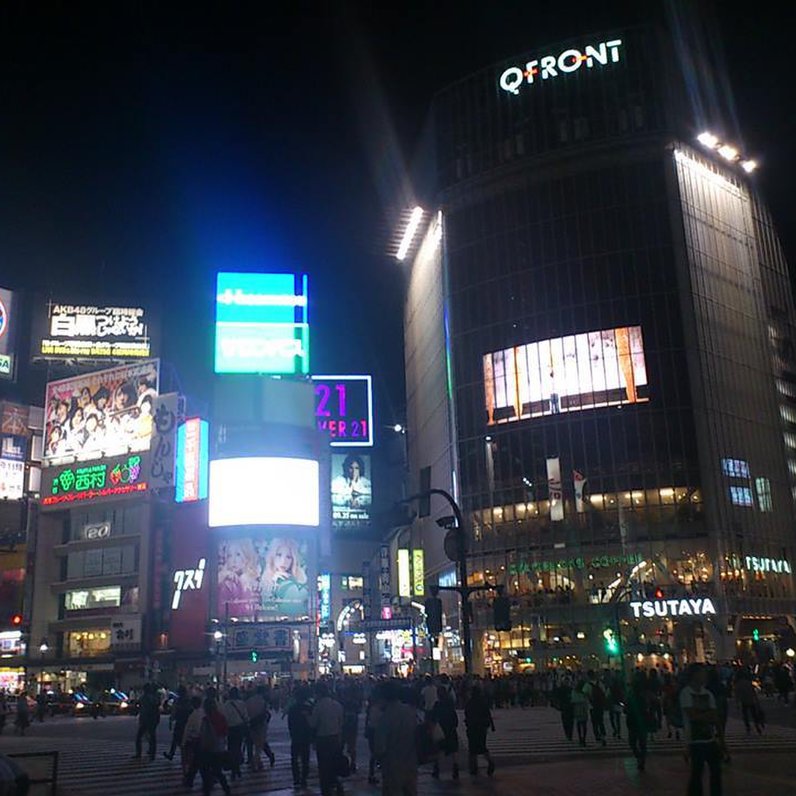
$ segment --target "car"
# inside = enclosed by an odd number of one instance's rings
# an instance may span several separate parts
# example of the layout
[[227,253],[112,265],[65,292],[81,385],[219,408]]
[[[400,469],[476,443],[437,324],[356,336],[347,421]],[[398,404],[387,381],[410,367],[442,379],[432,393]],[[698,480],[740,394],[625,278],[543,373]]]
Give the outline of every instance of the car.
[[92,715],[92,710],[93,702],[89,696],[82,692],[74,692],[68,696],[72,699],[72,708],[71,715],[77,716],[85,716]]
[[130,713],[131,704],[129,698],[125,693],[114,688],[112,688],[103,692],[99,700],[101,704],[104,715],[118,715]]
[[58,715],[74,715],[76,705],[81,703],[79,697],[73,693],[49,692],[47,696],[46,708],[51,717]]

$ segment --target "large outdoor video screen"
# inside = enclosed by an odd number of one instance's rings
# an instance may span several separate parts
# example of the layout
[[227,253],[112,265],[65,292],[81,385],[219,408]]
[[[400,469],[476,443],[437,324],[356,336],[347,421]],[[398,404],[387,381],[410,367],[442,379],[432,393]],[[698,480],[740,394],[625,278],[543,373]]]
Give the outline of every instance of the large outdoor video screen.
[[589,332],[534,342],[487,354],[483,357],[487,426],[530,418],[602,407],[636,403],[648,401],[647,378],[641,327],[634,326]]
[[311,578],[308,543],[289,533],[270,533],[220,541],[218,546],[217,615],[249,621],[277,621],[283,619],[301,619],[309,616],[310,607],[309,603]]
[[88,461],[149,450],[152,430],[152,408],[159,389],[159,360],[149,360],[141,363],[122,366],[48,383],[46,393],[43,465],[46,468],[77,461]]

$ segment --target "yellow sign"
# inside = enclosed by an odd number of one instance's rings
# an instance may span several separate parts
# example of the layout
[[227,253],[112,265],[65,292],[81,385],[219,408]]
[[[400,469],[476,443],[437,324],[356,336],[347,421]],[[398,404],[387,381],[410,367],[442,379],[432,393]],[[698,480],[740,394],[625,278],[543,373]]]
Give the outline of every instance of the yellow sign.
[[413,552],[413,592],[414,596],[424,596],[425,592],[424,583],[424,551],[421,549],[415,549]]

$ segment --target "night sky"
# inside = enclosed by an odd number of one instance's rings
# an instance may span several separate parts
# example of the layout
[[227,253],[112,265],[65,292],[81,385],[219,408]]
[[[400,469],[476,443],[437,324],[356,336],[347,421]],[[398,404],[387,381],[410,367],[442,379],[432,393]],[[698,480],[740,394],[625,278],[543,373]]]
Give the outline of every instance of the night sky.
[[[156,300],[164,319],[163,357],[177,367],[184,390],[203,397],[212,362],[213,276],[216,270],[306,270],[311,277],[313,371],[374,373],[383,424],[401,419],[403,399],[402,318],[403,268],[384,254],[394,210],[408,201],[404,177],[433,92],[478,68],[556,40],[620,24],[651,4],[622,2],[557,4],[517,3],[313,4],[127,4],[4,3],[0,20],[0,286],[60,292],[67,298],[105,296],[127,303]],[[796,264],[796,232],[792,227],[795,120],[791,74],[791,33],[776,4],[758,4],[753,11],[722,2],[718,35],[724,41],[747,150],[761,162],[758,180],[771,206],[791,264]]]

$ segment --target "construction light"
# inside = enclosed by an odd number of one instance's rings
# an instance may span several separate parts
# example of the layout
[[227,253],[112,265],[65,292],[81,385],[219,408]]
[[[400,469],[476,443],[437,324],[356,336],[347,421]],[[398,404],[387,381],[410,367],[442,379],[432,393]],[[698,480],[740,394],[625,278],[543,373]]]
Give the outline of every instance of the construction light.
[[753,172],[757,167],[756,161],[752,160],[743,160],[740,165],[747,173]]
[[698,135],[697,139],[700,143],[709,148],[714,149],[719,145],[719,140],[716,136],[711,133],[706,131]]
[[396,259],[400,261],[404,260],[412,244],[424,212],[421,207],[416,206],[412,211],[409,221],[405,230],[396,255]]
[[737,149],[727,144],[722,144],[718,149],[718,153],[727,160],[732,161],[736,160],[739,154]]

